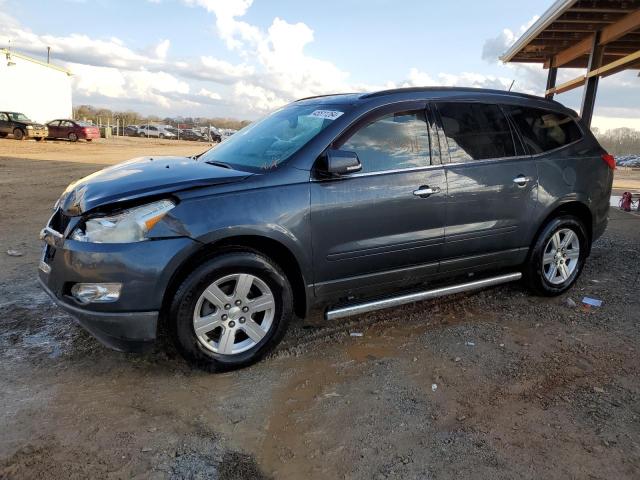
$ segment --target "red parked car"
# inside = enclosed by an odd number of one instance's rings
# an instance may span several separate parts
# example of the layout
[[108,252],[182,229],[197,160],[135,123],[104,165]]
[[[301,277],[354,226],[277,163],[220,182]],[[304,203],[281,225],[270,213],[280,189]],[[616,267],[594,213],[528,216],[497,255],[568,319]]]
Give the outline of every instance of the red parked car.
[[86,122],[66,119],[58,119],[52,121],[47,124],[48,130],[48,138],[64,138],[74,142],[80,139],[85,139],[86,141],[90,141],[95,138],[100,138],[100,130],[95,126]]

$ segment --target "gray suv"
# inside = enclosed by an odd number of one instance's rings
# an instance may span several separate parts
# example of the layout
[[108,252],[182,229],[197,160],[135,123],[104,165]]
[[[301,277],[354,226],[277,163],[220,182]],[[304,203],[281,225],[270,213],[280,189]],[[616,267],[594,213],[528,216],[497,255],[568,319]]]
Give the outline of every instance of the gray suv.
[[144,157],[110,167],[71,184],[56,203],[53,215],[41,234],[45,246],[39,269],[40,282],[51,297],[103,343],[118,350],[139,351],[150,345],[162,327],[189,362],[213,372],[247,365],[263,357],[281,340],[290,321],[320,307],[330,319],[521,279],[537,294],[556,295],[566,291],[579,276],[592,244],[605,230],[615,163],[574,112],[553,101],[522,94],[462,88],[421,88],[307,98],[291,103],[197,157]]

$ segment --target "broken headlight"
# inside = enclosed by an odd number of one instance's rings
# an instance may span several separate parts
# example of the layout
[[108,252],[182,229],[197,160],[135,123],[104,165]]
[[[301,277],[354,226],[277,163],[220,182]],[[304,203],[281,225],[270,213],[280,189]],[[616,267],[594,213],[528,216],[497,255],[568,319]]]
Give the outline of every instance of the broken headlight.
[[84,227],[75,229],[71,236],[73,240],[96,243],[127,243],[143,241],[147,239],[147,234],[175,205],[171,200],[162,200],[156,202],[122,211],[114,215],[89,218],[84,223]]

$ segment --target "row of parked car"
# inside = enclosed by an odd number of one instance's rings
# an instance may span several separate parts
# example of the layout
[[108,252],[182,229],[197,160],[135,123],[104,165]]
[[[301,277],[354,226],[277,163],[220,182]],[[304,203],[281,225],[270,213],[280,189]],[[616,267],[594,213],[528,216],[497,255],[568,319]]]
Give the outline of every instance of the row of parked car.
[[[32,138],[38,141],[46,138],[59,139],[67,139],[73,142],[83,139],[90,142],[95,138],[101,138],[100,129],[96,126],[87,122],[69,119],[56,119],[44,124],[37,123],[31,120],[24,114],[15,112],[0,111],[0,139],[11,135],[17,140]],[[144,137],[166,139],[176,139],[211,142],[220,142],[233,132],[220,132],[212,128],[198,129],[178,129],[169,125],[129,125],[121,132],[127,136]],[[116,131],[114,126],[113,134],[121,133]]]
[[123,133],[127,136],[131,136],[166,139],[177,139],[195,141],[216,142],[220,142],[224,137],[223,133],[215,130],[206,128],[202,129],[193,128],[187,129],[179,129],[170,125],[130,125],[125,127]]
[[640,168],[640,155],[630,154],[632,155],[623,155],[616,158],[616,162],[617,166],[626,167],[631,167]]
[[74,142],[83,139],[87,141],[91,141],[95,138],[100,138],[100,132],[98,128],[91,124],[85,122],[68,119],[56,119],[44,124],[37,123],[29,119],[26,115],[16,112],[12,112],[0,111],[0,139],[12,135],[17,140],[22,140],[28,138],[32,138],[39,142],[45,138],[64,138]]

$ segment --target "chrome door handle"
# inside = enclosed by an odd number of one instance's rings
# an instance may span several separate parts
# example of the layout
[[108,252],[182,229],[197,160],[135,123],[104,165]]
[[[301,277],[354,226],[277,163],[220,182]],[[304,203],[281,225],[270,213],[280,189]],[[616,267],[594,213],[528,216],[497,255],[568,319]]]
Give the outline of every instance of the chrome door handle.
[[413,191],[413,195],[417,196],[424,197],[437,193],[441,190],[439,189],[441,188],[435,187],[422,186],[417,189]]
[[530,178],[522,175],[520,175],[513,179],[514,180],[512,181],[520,186],[525,186],[530,180]]

